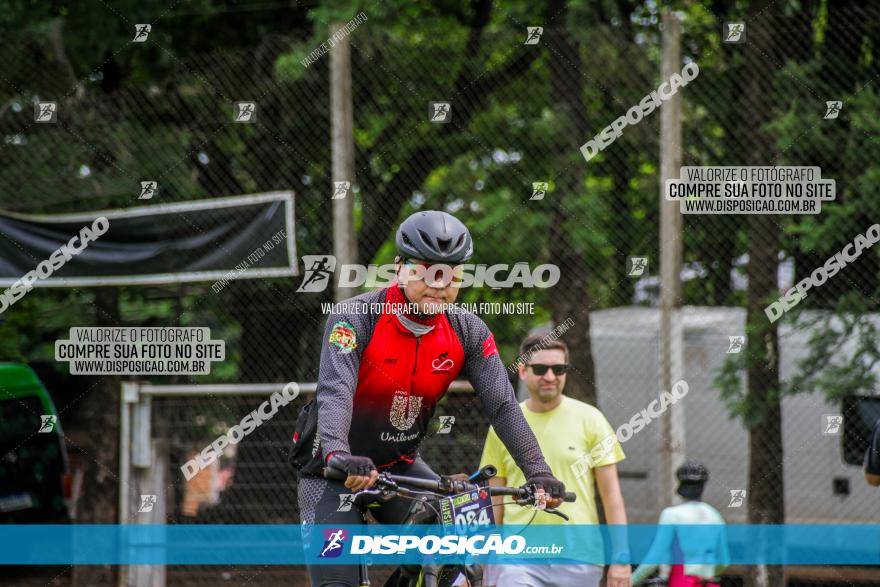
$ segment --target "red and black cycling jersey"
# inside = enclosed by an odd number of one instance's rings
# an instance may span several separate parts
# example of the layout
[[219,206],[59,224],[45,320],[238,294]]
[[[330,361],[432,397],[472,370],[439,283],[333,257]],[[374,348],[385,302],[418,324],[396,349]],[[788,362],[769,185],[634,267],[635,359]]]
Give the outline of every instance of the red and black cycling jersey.
[[418,337],[391,310],[393,304],[403,305],[407,302],[399,285],[360,295],[338,304],[333,308],[343,310],[330,315],[325,329],[316,394],[318,433],[311,460],[302,472],[316,474],[329,455],[337,451],[368,457],[381,469],[403,462],[412,462],[425,435],[437,404],[459,374],[463,373],[471,383],[482,404],[484,413],[526,476],[551,475],[533,433],[524,418],[488,327],[480,318],[459,308],[421,319],[406,317],[432,329]]

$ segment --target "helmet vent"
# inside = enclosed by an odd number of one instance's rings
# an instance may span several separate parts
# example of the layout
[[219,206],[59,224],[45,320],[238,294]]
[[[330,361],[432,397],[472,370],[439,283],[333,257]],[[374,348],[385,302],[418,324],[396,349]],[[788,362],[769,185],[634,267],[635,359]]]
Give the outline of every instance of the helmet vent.
[[438,238],[437,241],[438,247],[441,251],[446,252],[449,250],[449,247],[451,243],[451,239],[442,239]]
[[455,246],[456,249],[460,248],[462,245],[464,241],[465,235],[461,234],[457,240]]
[[401,234],[403,241],[409,246],[415,246],[414,244],[405,232]]

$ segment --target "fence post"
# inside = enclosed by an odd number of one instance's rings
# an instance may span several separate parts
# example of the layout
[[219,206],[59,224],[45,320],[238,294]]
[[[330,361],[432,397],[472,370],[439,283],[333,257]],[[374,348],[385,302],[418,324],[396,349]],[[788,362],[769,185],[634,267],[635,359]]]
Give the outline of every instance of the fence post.
[[[681,148],[681,94],[677,93],[661,106],[660,164],[660,334],[660,392],[671,392],[672,385],[683,377],[683,346],[684,342],[681,309],[682,219],[678,202],[665,201],[666,180],[678,178],[682,159]],[[676,502],[675,469],[683,462],[685,453],[684,406],[678,403],[670,405],[661,418],[659,506],[664,508]],[[663,17],[662,59],[661,77],[664,81],[680,70],[681,62],[680,36],[681,32],[680,22],[674,13],[667,12]]]
[[[332,122],[332,172],[333,182],[344,181],[350,182],[350,188],[355,185],[353,130],[353,115],[350,47],[348,37],[343,30],[345,23],[333,22],[330,26],[330,40],[335,43],[330,50],[330,102]],[[336,189],[334,183],[333,216],[333,230],[334,252],[338,266],[357,262],[357,249],[353,215],[354,210],[353,193],[350,189],[340,198],[336,198]],[[336,301],[354,296],[357,292],[356,288],[336,286],[335,293]],[[341,30],[340,39],[333,38]]]
[[[120,455],[119,524],[154,524],[166,524],[166,492],[167,448],[165,443],[152,441],[151,424],[151,397],[140,394],[141,384],[135,381],[124,381],[122,385],[120,408]],[[118,585],[122,587],[164,587],[166,572],[165,565],[120,565]],[[122,551],[143,549],[152,547],[165,548],[162,543],[157,544],[132,542],[133,536],[126,533],[121,534],[128,537],[128,542],[120,545]],[[140,495],[156,495],[155,503],[149,511],[140,511]],[[132,503],[136,495],[139,506],[137,513],[132,514]]]
[[[141,506],[133,522],[139,525],[163,525],[167,523],[168,451],[167,443],[163,439],[155,440],[150,439],[145,447],[148,458],[148,466],[138,468],[134,473],[134,488],[138,496],[144,495],[154,497],[145,501],[138,500]],[[130,566],[129,587],[166,587],[166,564],[140,564]],[[145,539],[130,543],[130,547],[139,551],[152,551],[162,553],[167,549],[166,534],[164,530],[160,532],[151,532],[146,535]],[[142,398],[142,405],[149,409],[149,397]],[[138,434],[136,425],[134,432]]]
[[[137,402],[139,383],[130,381],[123,381],[121,387],[120,416],[120,432],[119,447],[120,453],[119,464],[120,468],[119,477],[118,506],[119,524],[126,524],[130,516],[130,497],[128,491],[131,479],[131,404]],[[117,575],[118,581],[118,587],[128,587],[129,567],[121,564]],[[120,544],[120,548],[124,548],[128,545]]]

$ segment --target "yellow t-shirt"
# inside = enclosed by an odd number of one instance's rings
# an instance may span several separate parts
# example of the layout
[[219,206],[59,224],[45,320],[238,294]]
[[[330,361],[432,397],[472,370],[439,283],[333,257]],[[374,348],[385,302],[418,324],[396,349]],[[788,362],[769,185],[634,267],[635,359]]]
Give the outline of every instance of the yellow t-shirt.
[[[564,503],[557,509],[570,517],[569,523],[557,516],[539,511],[531,523],[536,524],[599,524],[594,488],[593,469],[623,461],[625,455],[610,424],[597,408],[564,395],[561,404],[549,412],[535,413],[528,409],[525,401],[520,404],[526,420],[534,433],[543,454],[555,477],[564,483],[567,491],[573,491],[577,496],[575,503]],[[507,486],[522,486],[527,480],[494,430],[490,428],[482,456],[480,466],[491,464],[498,468],[497,476],[505,478]],[[515,504],[506,504],[504,511],[504,524],[527,524],[535,513],[535,509],[522,507]]]

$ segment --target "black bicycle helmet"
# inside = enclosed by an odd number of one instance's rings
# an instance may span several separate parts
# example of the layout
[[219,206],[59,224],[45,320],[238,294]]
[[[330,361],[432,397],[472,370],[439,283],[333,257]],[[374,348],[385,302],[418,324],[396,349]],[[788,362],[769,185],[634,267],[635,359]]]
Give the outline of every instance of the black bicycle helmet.
[[423,211],[412,214],[399,227],[396,236],[397,251],[405,258],[412,258],[435,263],[443,263],[453,265],[460,264],[470,259],[473,253],[473,243],[469,230],[460,220],[443,211]]
[[680,483],[705,483],[709,477],[708,469],[699,461],[692,459],[688,459],[685,463],[678,468],[676,472],[676,476]]

